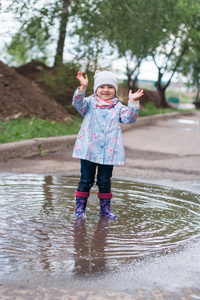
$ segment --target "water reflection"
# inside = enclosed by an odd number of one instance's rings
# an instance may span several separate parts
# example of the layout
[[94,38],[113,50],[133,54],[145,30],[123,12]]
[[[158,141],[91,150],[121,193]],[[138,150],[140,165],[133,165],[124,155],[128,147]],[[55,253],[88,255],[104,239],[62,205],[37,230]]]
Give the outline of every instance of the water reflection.
[[109,220],[104,217],[100,217],[97,228],[94,233],[94,235],[90,242],[88,238],[87,232],[85,224],[85,219],[77,218],[74,225],[74,246],[75,250],[74,259],[75,259],[74,272],[78,275],[100,272],[106,271],[106,259],[105,255],[106,239],[108,234],[109,226]]
[[[188,131],[192,131],[199,132],[200,130],[200,124],[199,120],[182,119],[178,119],[174,118],[176,119],[171,119],[167,120],[170,122],[174,122],[181,125],[184,125],[180,127],[176,127],[182,130]],[[189,125],[188,126],[188,127],[185,126]]]
[[45,199],[44,203],[42,207],[46,214],[48,215],[51,212],[49,211],[53,211],[53,193],[51,189],[51,188],[53,185],[53,180],[52,176],[46,176],[44,179],[43,187],[45,198]]
[[128,181],[113,180],[112,190],[114,195],[112,203],[112,210],[119,218],[113,222],[103,218],[99,218],[99,206],[96,186],[92,189],[86,212],[87,218],[83,219],[76,219],[74,215],[75,203],[74,194],[79,178],[75,176],[49,176],[26,174],[19,175],[1,175],[0,180],[0,212],[1,216],[0,223],[0,277],[9,276],[26,271],[35,274],[44,274],[53,276],[63,273],[73,276],[80,276],[88,274],[99,274],[103,272],[108,272],[139,257],[141,258],[152,253],[171,251],[176,250],[183,246],[200,235],[200,196],[189,192]]

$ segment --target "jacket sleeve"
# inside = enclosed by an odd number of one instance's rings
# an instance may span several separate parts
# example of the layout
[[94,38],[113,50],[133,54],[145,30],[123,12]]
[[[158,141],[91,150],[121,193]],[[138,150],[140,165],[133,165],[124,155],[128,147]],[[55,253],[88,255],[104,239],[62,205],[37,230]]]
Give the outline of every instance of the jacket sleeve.
[[136,103],[129,102],[128,105],[129,106],[121,105],[120,114],[120,122],[125,124],[134,123],[137,119],[139,111],[140,105],[139,106],[139,101],[134,102]]
[[84,116],[88,107],[89,102],[87,97],[86,99],[85,96],[85,91],[80,91],[77,89],[74,94],[73,97],[72,104],[81,115]]

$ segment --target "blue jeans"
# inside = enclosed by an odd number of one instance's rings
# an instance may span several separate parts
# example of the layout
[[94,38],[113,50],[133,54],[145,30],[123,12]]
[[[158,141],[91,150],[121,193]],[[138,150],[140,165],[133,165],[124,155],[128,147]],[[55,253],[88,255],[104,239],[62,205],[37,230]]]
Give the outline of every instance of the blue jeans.
[[98,169],[97,176],[97,181],[96,183],[99,189],[99,193],[110,193],[111,191],[111,180],[113,168],[113,165],[103,165],[95,163],[85,160],[80,160],[81,164],[81,175],[78,188],[77,191],[82,192],[89,192],[94,183],[95,179],[96,169]]

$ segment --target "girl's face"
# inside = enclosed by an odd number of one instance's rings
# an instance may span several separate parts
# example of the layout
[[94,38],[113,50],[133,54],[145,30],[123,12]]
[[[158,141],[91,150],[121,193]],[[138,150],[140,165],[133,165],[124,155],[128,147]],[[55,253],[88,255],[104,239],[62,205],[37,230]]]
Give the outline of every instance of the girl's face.
[[104,84],[106,85],[102,85],[98,87],[96,92],[97,96],[106,101],[108,101],[112,99],[113,97],[114,99],[115,93],[115,88],[111,85],[110,85]]

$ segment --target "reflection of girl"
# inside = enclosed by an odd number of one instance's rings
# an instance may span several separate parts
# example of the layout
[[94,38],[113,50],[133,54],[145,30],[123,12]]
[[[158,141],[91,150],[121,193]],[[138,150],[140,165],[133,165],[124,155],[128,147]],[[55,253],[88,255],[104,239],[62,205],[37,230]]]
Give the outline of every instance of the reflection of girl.
[[74,226],[74,246],[75,250],[74,259],[75,259],[74,272],[78,275],[82,275],[86,274],[90,272],[94,273],[106,270],[106,260],[105,256],[106,240],[109,230],[109,218],[100,217],[97,228],[94,233],[93,238],[89,242],[89,237],[86,230],[85,223],[85,218],[76,218]]
[[93,187],[96,170],[98,168],[97,179],[97,185],[99,188],[98,196],[100,200],[100,214],[113,220],[117,217],[111,213],[110,206],[110,202],[112,197],[111,188],[111,178],[114,165],[121,165],[125,164],[125,155],[121,128],[119,123],[132,123],[136,121],[139,110],[139,103],[138,99],[143,95],[143,90],[139,90],[135,93],[129,92],[129,98],[128,107],[122,104],[116,95],[118,88],[117,78],[112,72],[104,71],[96,71],[94,78],[94,94],[85,99],[85,94],[88,84],[88,79],[87,75],[83,76],[79,70],[77,77],[80,83],[80,87],[75,92],[73,99],[73,105],[84,118],[82,125],[77,138],[73,153],[73,157],[80,159],[81,165],[81,176],[78,188],[75,193],[76,197],[76,216],[83,217],[85,212],[88,197],[89,197],[91,187]]

